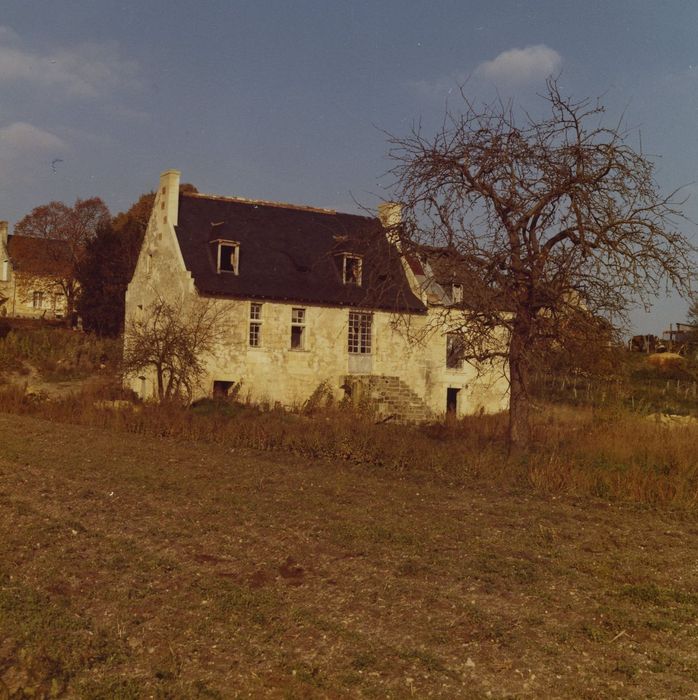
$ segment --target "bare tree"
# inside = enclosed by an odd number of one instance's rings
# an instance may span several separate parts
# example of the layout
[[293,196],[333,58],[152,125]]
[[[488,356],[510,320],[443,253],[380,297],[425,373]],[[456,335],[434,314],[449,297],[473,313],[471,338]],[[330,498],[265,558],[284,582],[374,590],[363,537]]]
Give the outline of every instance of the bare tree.
[[499,357],[507,363],[510,383],[509,444],[523,446],[530,440],[529,378],[535,358],[551,345],[580,344],[597,334],[600,319],[616,327],[626,320],[630,306],[647,301],[667,285],[686,293],[693,273],[693,246],[677,226],[684,219],[674,193],[664,197],[655,186],[652,161],[629,144],[627,131],[602,125],[603,106],[590,100],[577,101],[562,95],[556,80],[550,79],[544,96],[549,115],[538,120],[501,102],[477,108],[465,97],[462,114],[448,113],[442,128],[431,138],[416,127],[408,137],[389,137],[397,198],[405,207],[401,231],[403,250],[419,253],[425,243],[433,246],[430,252],[450,262],[453,278],[460,277],[464,292],[462,302],[454,301],[445,319],[454,326],[454,309],[461,313],[461,351],[464,359],[482,361]]
[[125,330],[123,370],[126,376],[148,371],[155,373],[159,401],[176,400],[191,400],[206,371],[206,362],[227,328],[227,311],[225,306],[216,300],[208,299],[198,300],[186,311],[158,297],[155,302],[141,311],[141,318],[131,321]]
[[73,207],[69,207],[61,202],[55,201],[35,208],[15,225],[14,232],[17,235],[46,239],[52,243],[43,246],[33,248],[35,257],[41,258],[32,262],[38,263],[41,269],[49,273],[42,278],[26,280],[26,284],[33,288],[43,279],[49,290],[60,289],[65,296],[68,318],[74,312],[79,286],[76,277],[77,268],[84,255],[88,243],[96,236],[98,229],[109,221],[110,217],[107,207],[99,197],[87,199],[77,199]]

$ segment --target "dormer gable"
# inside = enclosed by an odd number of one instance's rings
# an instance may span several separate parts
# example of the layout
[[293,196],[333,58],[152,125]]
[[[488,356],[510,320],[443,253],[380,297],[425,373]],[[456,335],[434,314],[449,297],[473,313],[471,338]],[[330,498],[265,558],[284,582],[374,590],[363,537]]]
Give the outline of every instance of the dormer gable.
[[363,260],[363,256],[352,252],[341,252],[335,254],[336,263],[341,276],[342,284],[349,286],[362,287]]
[[211,245],[215,246],[214,251],[217,273],[231,273],[235,275],[239,275],[239,261],[240,243],[236,241],[225,239],[216,239],[211,241]]

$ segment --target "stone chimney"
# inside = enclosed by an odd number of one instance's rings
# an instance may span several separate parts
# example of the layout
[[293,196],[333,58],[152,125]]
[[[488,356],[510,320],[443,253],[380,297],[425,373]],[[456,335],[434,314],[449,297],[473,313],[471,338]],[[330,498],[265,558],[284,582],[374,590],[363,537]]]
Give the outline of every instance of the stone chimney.
[[402,220],[402,204],[395,202],[383,202],[378,205],[378,217],[385,228],[389,228],[394,227],[400,224]]
[[399,243],[399,228],[402,221],[402,204],[395,202],[384,202],[378,205],[378,217],[386,231],[386,235],[390,244],[395,244]]
[[8,221],[0,221],[0,251],[7,251],[8,233]]
[[158,208],[158,215],[162,217],[161,222],[175,226],[178,224],[178,210],[179,188],[181,172],[177,170],[171,169],[163,172],[160,177],[159,189],[157,194],[155,206]]

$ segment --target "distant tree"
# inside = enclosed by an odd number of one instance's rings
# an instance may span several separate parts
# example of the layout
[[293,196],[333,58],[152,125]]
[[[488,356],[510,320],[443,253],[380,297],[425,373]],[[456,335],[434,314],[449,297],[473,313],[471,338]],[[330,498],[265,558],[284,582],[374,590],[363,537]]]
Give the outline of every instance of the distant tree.
[[669,284],[686,293],[694,268],[693,245],[678,229],[681,202],[660,194],[653,178],[653,162],[629,145],[621,127],[604,127],[600,122],[603,107],[588,100],[576,101],[562,95],[555,80],[547,82],[547,117],[537,119],[501,103],[476,109],[463,93],[463,113],[449,113],[442,128],[431,138],[417,128],[408,137],[390,137],[397,199],[405,205],[403,222],[397,231],[404,251],[417,253],[425,243],[450,252],[454,276],[467,280],[462,300],[449,307],[437,323],[437,331],[459,334],[462,357],[474,361],[503,360],[508,366],[510,388],[509,411],[509,441],[512,446],[524,446],[530,441],[530,377],[536,361],[549,347],[598,342],[599,317],[614,325],[627,318],[628,307],[653,295]]
[[[53,244],[36,249],[36,254],[42,256],[42,265],[50,269],[52,264],[56,272],[55,276],[47,276],[44,282],[53,288],[58,287],[65,296],[68,318],[75,310],[79,287],[76,275],[77,268],[84,255],[88,244],[96,236],[98,228],[109,221],[110,215],[107,207],[100,198],[77,199],[74,205],[70,207],[61,202],[55,201],[35,208],[15,225],[14,234],[56,241],[60,241],[60,245]],[[39,280],[30,283],[35,286]]]
[[76,275],[81,291],[77,303],[77,310],[82,319],[84,329],[101,335],[115,337],[124,330],[125,295],[128,284],[132,276],[142,237],[135,220],[127,220],[118,232],[110,222],[102,225],[93,239],[88,243],[85,254],[78,265]]
[[227,309],[216,300],[202,298],[186,309],[159,298],[151,305],[142,310],[140,317],[130,322],[125,330],[123,370],[126,376],[137,376],[145,371],[155,373],[158,401],[178,400],[190,401],[204,374],[206,359],[211,356],[217,343],[222,339],[228,324]]

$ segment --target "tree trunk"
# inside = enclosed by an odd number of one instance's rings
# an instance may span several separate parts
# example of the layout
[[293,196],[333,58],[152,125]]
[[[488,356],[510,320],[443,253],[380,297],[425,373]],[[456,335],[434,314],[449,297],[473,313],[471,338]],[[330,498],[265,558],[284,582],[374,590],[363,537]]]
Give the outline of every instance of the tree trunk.
[[529,387],[529,366],[527,352],[528,335],[520,329],[515,327],[512,332],[509,353],[510,392],[509,403],[509,421],[508,440],[509,450],[526,447],[529,443],[531,437]]
[[162,402],[164,398],[164,383],[163,370],[161,366],[156,366],[157,383],[158,397],[158,401]]

